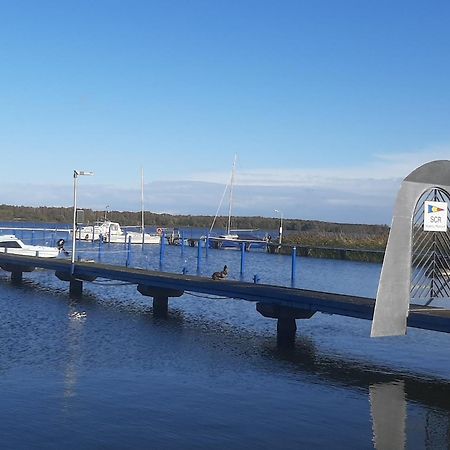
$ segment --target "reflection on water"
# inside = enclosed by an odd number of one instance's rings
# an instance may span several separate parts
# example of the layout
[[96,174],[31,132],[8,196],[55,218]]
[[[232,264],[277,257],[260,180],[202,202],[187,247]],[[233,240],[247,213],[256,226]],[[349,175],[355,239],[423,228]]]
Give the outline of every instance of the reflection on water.
[[[87,317],[86,312],[80,310],[80,308],[75,304],[69,305],[67,335],[67,357],[65,365],[64,380],[64,398],[67,399],[74,396],[77,382],[77,370],[78,362],[83,353],[83,330]],[[68,405],[66,402],[65,409]]]
[[[267,356],[283,362],[289,362],[291,370],[313,375],[317,381],[332,386],[345,386],[350,389],[367,389],[367,395],[370,407],[370,415],[373,437],[373,447],[378,450],[395,450],[408,448],[445,449],[450,448],[450,383],[446,380],[432,380],[412,375],[408,375],[392,372],[388,367],[379,367],[358,361],[338,359],[330,356],[320,354],[312,339],[301,337],[297,342],[297,346],[294,350],[267,347],[265,352]],[[348,414],[344,406],[341,413]]]
[[405,394],[404,383],[400,380],[399,382],[375,384],[369,386],[369,396],[373,426],[374,445],[377,450],[402,449],[406,447],[406,435],[405,430],[407,411],[407,404]]
[[[398,382],[374,384],[369,386],[369,395],[373,428],[373,437],[374,447],[378,450],[385,450],[410,448],[445,449],[450,448],[450,417],[448,411],[426,410],[422,423],[415,421],[409,426],[408,421],[408,405],[406,398],[405,386],[403,380]],[[415,429],[411,434],[415,438],[408,440],[406,431],[408,427]]]

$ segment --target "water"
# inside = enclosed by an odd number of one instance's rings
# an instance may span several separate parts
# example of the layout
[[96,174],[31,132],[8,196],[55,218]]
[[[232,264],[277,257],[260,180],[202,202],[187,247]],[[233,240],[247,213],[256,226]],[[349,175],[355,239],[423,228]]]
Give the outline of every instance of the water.
[[[134,286],[85,283],[83,299],[76,300],[69,297],[67,284],[57,279],[51,272],[38,270],[25,275],[22,285],[11,284],[8,273],[0,271],[0,440],[2,449],[56,448],[82,449],[191,448],[254,448],[263,449],[334,448],[448,448],[450,424],[450,375],[448,359],[450,335],[410,328],[406,337],[369,339],[370,321],[318,314],[309,320],[297,320],[297,344],[295,349],[278,348],[276,342],[276,321],[259,316],[253,303],[187,295],[169,301],[169,318],[160,320],[152,316],[151,299],[140,295]],[[298,258],[296,280],[297,287],[374,297],[381,267],[377,264]],[[246,254],[244,280],[250,281],[256,273],[263,283],[290,285],[291,257],[252,252]],[[240,252],[211,249],[199,272],[206,276],[228,264],[231,278],[240,279]],[[197,249],[167,247],[162,269],[180,273],[184,267],[191,274],[197,274]],[[131,266],[160,269],[159,246],[134,246],[130,260]],[[103,260],[124,264],[127,256],[125,246],[106,245],[99,250]],[[98,244],[80,243],[78,249],[82,258],[98,258]]]

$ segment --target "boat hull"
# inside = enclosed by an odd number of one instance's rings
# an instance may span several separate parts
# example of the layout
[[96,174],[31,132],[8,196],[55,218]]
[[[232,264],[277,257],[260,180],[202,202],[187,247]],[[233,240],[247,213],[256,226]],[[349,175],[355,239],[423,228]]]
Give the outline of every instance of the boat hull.
[[129,243],[134,244],[160,244],[161,240],[161,236],[157,235],[154,235],[146,233],[143,235],[140,233],[130,232],[132,233],[124,233],[121,235],[107,235],[103,237],[103,242],[107,243],[116,244],[125,244]]

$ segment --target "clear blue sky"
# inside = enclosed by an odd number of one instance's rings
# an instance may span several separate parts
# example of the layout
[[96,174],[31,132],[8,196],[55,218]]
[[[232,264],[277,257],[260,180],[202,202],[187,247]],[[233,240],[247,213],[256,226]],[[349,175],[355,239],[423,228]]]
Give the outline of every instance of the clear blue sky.
[[[0,178],[0,203],[71,205],[72,169],[94,170],[95,178],[80,180],[80,196],[86,208],[109,204],[112,209],[137,209],[140,169],[145,169],[147,210],[214,215],[224,186],[212,184],[226,182],[235,152],[238,156],[235,214],[276,216],[275,207],[289,217],[343,221],[388,223],[398,182],[420,163],[448,156],[450,148],[450,1],[261,1],[99,1],[0,0],[0,148],[7,162]],[[344,205],[356,205],[354,214]]]

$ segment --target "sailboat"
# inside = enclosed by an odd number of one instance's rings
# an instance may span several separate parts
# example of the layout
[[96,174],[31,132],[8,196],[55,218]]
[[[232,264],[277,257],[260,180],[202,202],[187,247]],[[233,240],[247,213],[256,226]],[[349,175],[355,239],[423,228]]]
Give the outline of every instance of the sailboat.
[[231,228],[232,216],[233,192],[235,177],[237,155],[235,155],[233,163],[230,181],[226,186],[211,226],[209,232],[210,235],[213,229],[226,193],[229,188],[228,219],[225,233],[218,236],[209,236],[210,245],[214,248],[239,248],[243,242],[247,251],[252,245],[266,243],[266,240],[253,237],[246,238],[238,234],[238,232],[250,232],[255,230],[239,230]]
[[224,241],[235,241],[239,239],[239,235],[231,229],[231,219],[232,209],[233,191],[237,156],[235,153],[232,169],[230,182],[226,184],[224,191],[211,226],[209,230],[209,234],[213,233],[212,232],[221,207],[226,193],[229,188],[229,197],[228,218],[227,222],[226,233],[218,236],[210,236],[209,238],[210,242],[214,248],[218,248],[223,246]]
[[229,186],[229,197],[228,218],[227,225],[225,234],[219,236],[219,238],[224,239],[231,240],[235,240],[239,238],[238,234],[231,229],[232,202],[233,198],[233,191],[236,166],[237,156],[235,153],[232,169],[230,182],[226,185],[225,190],[215,216],[212,224],[209,231],[211,233],[218,215],[218,213],[222,204],[224,196]]
[[132,231],[122,230],[119,224],[115,222],[105,221],[102,225],[103,229],[101,235],[104,242],[111,243],[121,243],[142,244],[160,244],[161,240],[161,235],[154,233],[145,233],[144,216],[144,173],[142,168],[141,173],[141,222],[140,231]]

